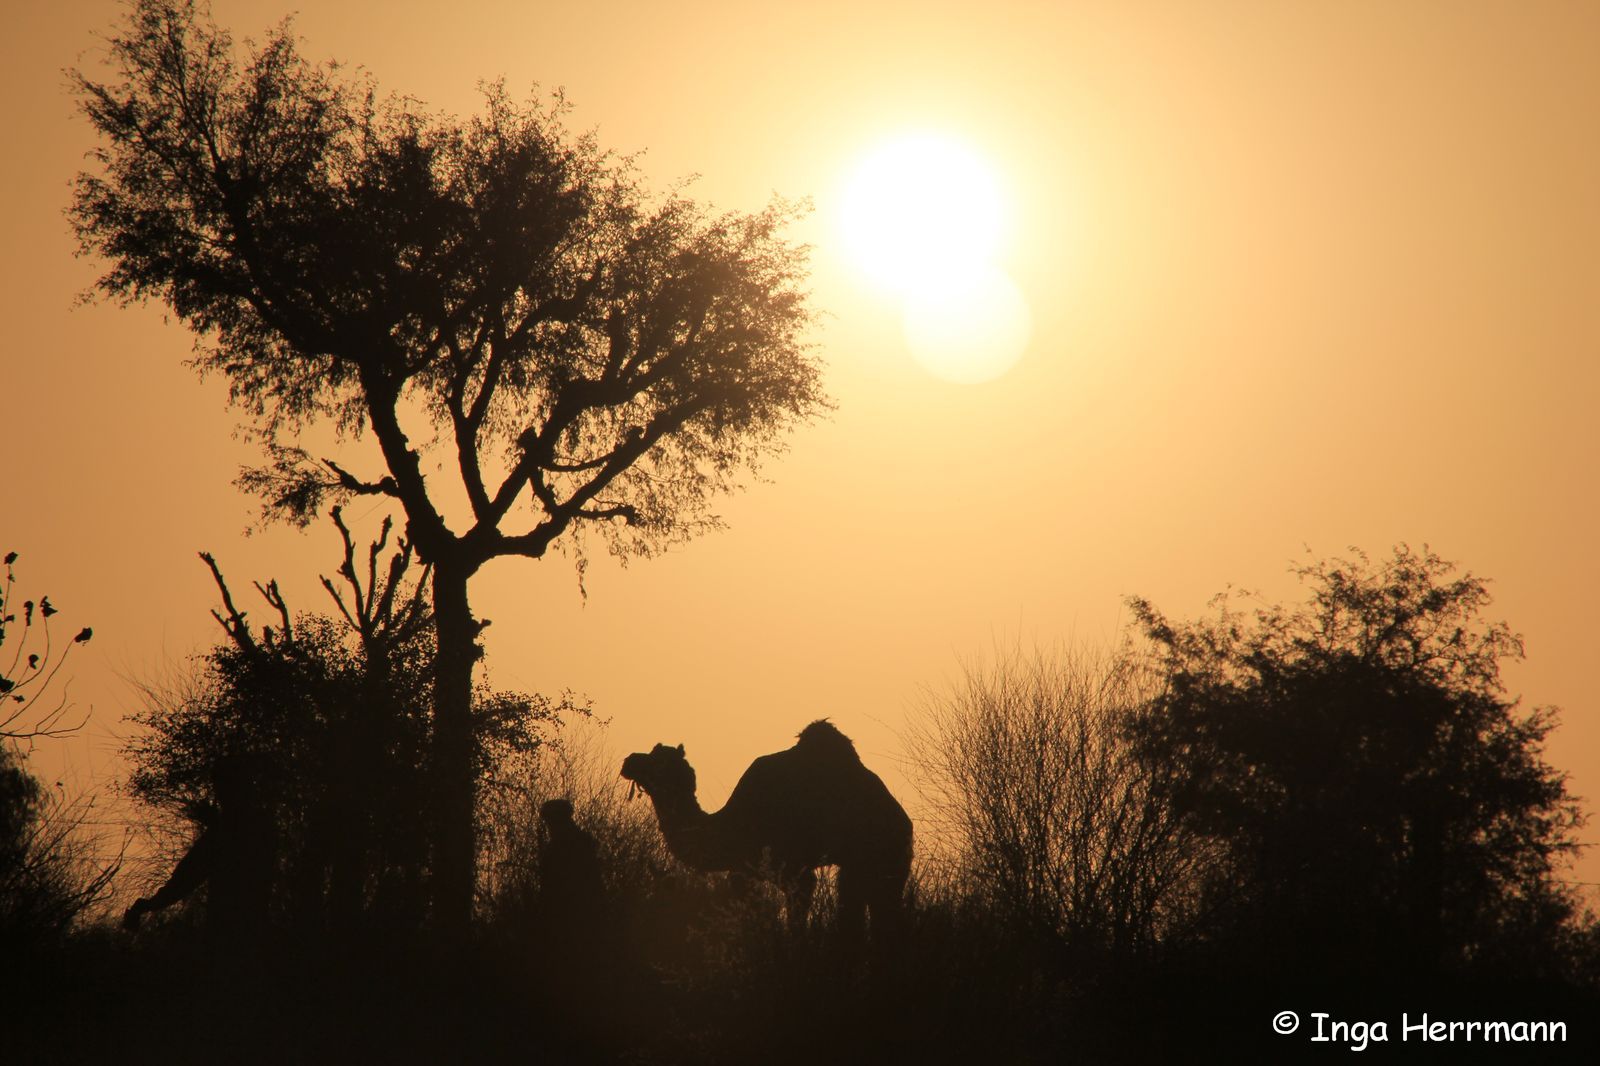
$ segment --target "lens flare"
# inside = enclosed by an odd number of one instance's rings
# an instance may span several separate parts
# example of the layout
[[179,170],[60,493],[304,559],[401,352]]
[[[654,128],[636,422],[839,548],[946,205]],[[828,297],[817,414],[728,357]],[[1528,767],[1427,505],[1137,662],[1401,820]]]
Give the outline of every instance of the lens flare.
[[905,297],[903,324],[908,347],[919,363],[936,376],[955,383],[976,384],[998,378],[1018,362],[1026,348],[1033,328],[1027,303],[1015,284],[1001,271],[991,266],[931,285]]

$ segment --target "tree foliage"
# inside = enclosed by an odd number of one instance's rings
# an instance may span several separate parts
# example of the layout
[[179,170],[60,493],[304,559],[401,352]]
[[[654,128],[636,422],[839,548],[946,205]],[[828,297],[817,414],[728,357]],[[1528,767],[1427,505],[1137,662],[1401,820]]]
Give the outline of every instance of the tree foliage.
[[1522,655],[1522,641],[1502,623],[1481,620],[1490,600],[1484,582],[1433,555],[1403,547],[1376,566],[1365,557],[1306,565],[1297,571],[1310,593],[1303,605],[1263,607],[1246,616],[1223,599],[1216,619],[1175,623],[1143,599],[1132,604],[1166,683],[1136,729],[1143,755],[1178,770],[1170,796],[1199,832],[1228,847],[1230,873],[1210,886],[1220,922],[1229,914],[1300,965],[1462,965],[1505,948],[1508,939],[1539,931],[1547,936],[1570,915],[1571,904],[1551,875],[1576,846],[1570,833],[1582,820],[1563,778],[1542,757],[1542,744],[1556,721],[1552,709],[1523,713],[1503,689],[1499,666]]
[[[755,215],[712,215],[678,195],[650,204],[628,167],[562,127],[563,104],[519,106],[496,84],[486,88],[484,112],[466,120],[434,115],[302,58],[286,23],[244,55],[188,1],[140,0],[110,47],[116,80],[76,79],[84,110],[104,141],[93,155],[100,172],[79,175],[71,218],[84,248],[110,262],[98,288],[125,302],[153,298],[168,304],[203,339],[196,366],[229,377],[233,398],[254,417],[273,463],[244,475],[272,512],[307,521],[330,493],[372,492],[401,500],[425,559],[446,520],[422,483],[420,459],[399,420],[411,406],[424,410],[462,480],[476,559],[511,553],[537,556],[574,523],[612,530],[622,551],[658,545],[707,523],[706,502],[792,423],[822,407],[816,365],[803,348],[802,254],[778,236],[791,211],[781,203]],[[390,476],[362,479],[300,451],[294,433],[321,416],[377,436]],[[518,506],[529,516],[520,532],[499,535],[498,526]]]

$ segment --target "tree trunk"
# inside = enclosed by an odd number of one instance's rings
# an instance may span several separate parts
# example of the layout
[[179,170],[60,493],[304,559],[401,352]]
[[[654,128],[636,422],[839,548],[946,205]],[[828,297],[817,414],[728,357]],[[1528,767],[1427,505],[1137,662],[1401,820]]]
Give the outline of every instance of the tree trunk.
[[434,826],[433,908],[435,924],[448,932],[464,933],[471,922],[475,888],[476,837],[475,832],[476,740],[472,717],[472,671],[480,652],[476,639],[479,628],[471,615],[467,594],[469,571],[440,562],[434,569],[433,593],[437,643],[434,702],[435,819]]

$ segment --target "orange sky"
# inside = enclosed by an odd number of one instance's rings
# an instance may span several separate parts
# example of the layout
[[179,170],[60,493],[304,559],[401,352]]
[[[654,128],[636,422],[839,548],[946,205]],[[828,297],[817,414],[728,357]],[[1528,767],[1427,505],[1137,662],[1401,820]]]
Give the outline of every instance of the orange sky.
[[[1290,597],[1289,563],[1358,545],[1381,557],[1398,540],[1427,545],[1494,581],[1494,612],[1527,636],[1528,659],[1509,679],[1527,701],[1566,709],[1549,753],[1584,797],[1600,798],[1600,685],[1593,664],[1600,370],[1600,5],[1585,2],[1097,3],[534,4],[341,1],[304,4],[297,21],[307,55],[364,65],[385,86],[459,113],[474,108],[480,78],[567,89],[576,125],[640,164],[657,186],[697,172],[696,194],[722,208],[757,209],[774,193],[815,199],[816,213],[795,235],[816,245],[813,283],[835,416],[798,434],[763,482],[721,507],[731,528],[655,560],[590,566],[586,605],[567,560],[496,562],[473,586],[497,685],[592,696],[620,753],[660,740],[686,743],[708,807],[720,803],[750,757],[783,746],[809,718],[831,715],[902,793],[897,734],[920,699],[998,643],[1103,640],[1115,635],[1131,593],[1188,616],[1229,583]],[[0,362],[1,550],[18,550],[26,594],[50,593],[70,625],[93,624],[97,638],[76,655],[72,696],[95,714],[86,736],[52,752],[81,783],[107,779],[132,679],[168,674],[216,637],[201,548],[215,552],[236,586],[275,574],[299,607],[323,607],[314,576],[335,562],[332,530],[274,528],[245,540],[252,504],[229,484],[251,449],[233,438],[222,382],[200,382],[181,364],[191,339],[156,311],[72,306],[96,268],[77,260],[61,211],[91,138],[64,90],[62,69],[84,61],[119,9],[99,0],[11,12],[0,75],[10,149],[0,174],[0,318],[9,328]],[[830,224],[841,177],[873,144],[909,127],[945,129],[980,148],[1011,192],[1017,227],[1005,265],[1033,307],[1034,342],[1010,375],[978,387],[936,381],[905,352],[896,311],[844,268]],[[246,37],[287,12],[277,3],[216,2],[216,21]],[[1578,875],[1600,882],[1600,853]]]

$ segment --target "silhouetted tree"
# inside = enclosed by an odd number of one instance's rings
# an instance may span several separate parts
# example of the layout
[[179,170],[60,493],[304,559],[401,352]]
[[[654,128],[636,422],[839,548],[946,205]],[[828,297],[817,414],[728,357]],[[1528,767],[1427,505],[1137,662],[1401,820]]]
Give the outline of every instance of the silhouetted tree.
[[947,856],[958,884],[986,909],[1033,943],[1092,969],[1146,955],[1169,933],[1184,931],[1212,851],[1173,808],[1160,779],[1170,768],[1136,758],[1127,728],[1157,691],[1158,679],[1124,651],[1111,653],[1008,653],[987,666],[973,666],[951,691],[930,696],[910,737],[913,758],[924,778],[923,788],[954,852]]
[[[191,0],[132,0],[128,21],[109,41],[113,80],[75,77],[82,108],[102,138],[97,173],[80,175],[70,216],[83,249],[111,261],[97,287],[115,299],[165,301],[202,339],[197,368],[229,376],[233,400],[249,412],[270,462],[240,480],[263,497],[267,514],[305,520],[327,495],[370,494],[394,500],[405,513],[407,537],[431,570],[436,656],[437,906],[446,921],[466,921],[474,886],[472,672],[480,652],[467,582],[491,558],[540,556],[589,529],[605,535],[616,553],[646,552],[717,523],[707,505],[794,426],[823,408],[818,366],[803,344],[802,252],[779,238],[788,208],[714,217],[679,196],[648,202],[629,169],[561,127],[561,108],[521,107],[492,85],[482,114],[464,121],[432,115],[302,59],[286,24],[242,57]],[[295,443],[298,429],[317,419],[376,440],[387,473],[356,473],[332,459],[317,461]],[[425,478],[425,451],[436,446],[449,457]]]
[[92,630],[86,626],[65,644],[52,641],[51,619],[58,612],[48,596],[15,602],[17,551],[4,555],[5,578],[0,590],[0,941],[16,945],[63,933],[78,916],[106,895],[121,862],[120,852],[105,861],[93,859],[94,841],[86,828],[93,799],[68,799],[45,790],[28,768],[23,749],[42,739],[63,737],[80,729],[84,720],[69,717],[72,707],[63,684],[58,690],[54,682],[75,647],[92,639]]
[[1217,619],[1176,624],[1142,599],[1132,604],[1166,681],[1138,727],[1143,754],[1178,771],[1169,795],[1198,831],[1228,848],[1230,869],[1210,886],[1217,917],[1238,933],[1259,938],[1265,961],[1314,968],[1436,967],[1486,960],[1514,938],[1556,937],[1574,906],[1551,874],[1575,846],[1570,832],[1581,822],[1578,806],[1540,752],[1556,716],[1549,708],[1521,714],[1500,683],[1500,663],[1522,657],[1522,641],[1504,625],[1479,618],[1490,600],[1483,582],[1433,555],[1401,547],[1379,566],[1358,553],[1353,560],[1315,563],[1297,571],[1311,593],[1304,605],[1263,607],[1247,618],[1223,601]]
[[[404,539],[389,552],[389,521],[361,561],[338,508],[332,514],[344,549],[337,579],[322,578],[338,614],[293,614],[275,581],[255,586],[274,614],[275,625],[251,626],[212,557],[203,554],[219,589],[223,609],[212,612],[229,638],[201,658],[201,675],[188,693],[157,693],[135,721],[146,729],[128,748],[134,796],[189,821],[199,847],[229,808],[215,792],[228,764],[248,759],[251,792],[242,810],[257,822],[270,823],[280,847],[268,893],[290,918],[349,929],[365,915],[386,925],[413,925],[420,917],[423,878],[435,861],[427,833],[432,792],[434,640],[424,574],[413,574],[414,554]],[[481,682],[474,693],[475,777],[486,777],[506,755],[533,752],[559,706],[548,699],[490,692]],[[175,903],[206,879],[192,876],[166,895]]]

